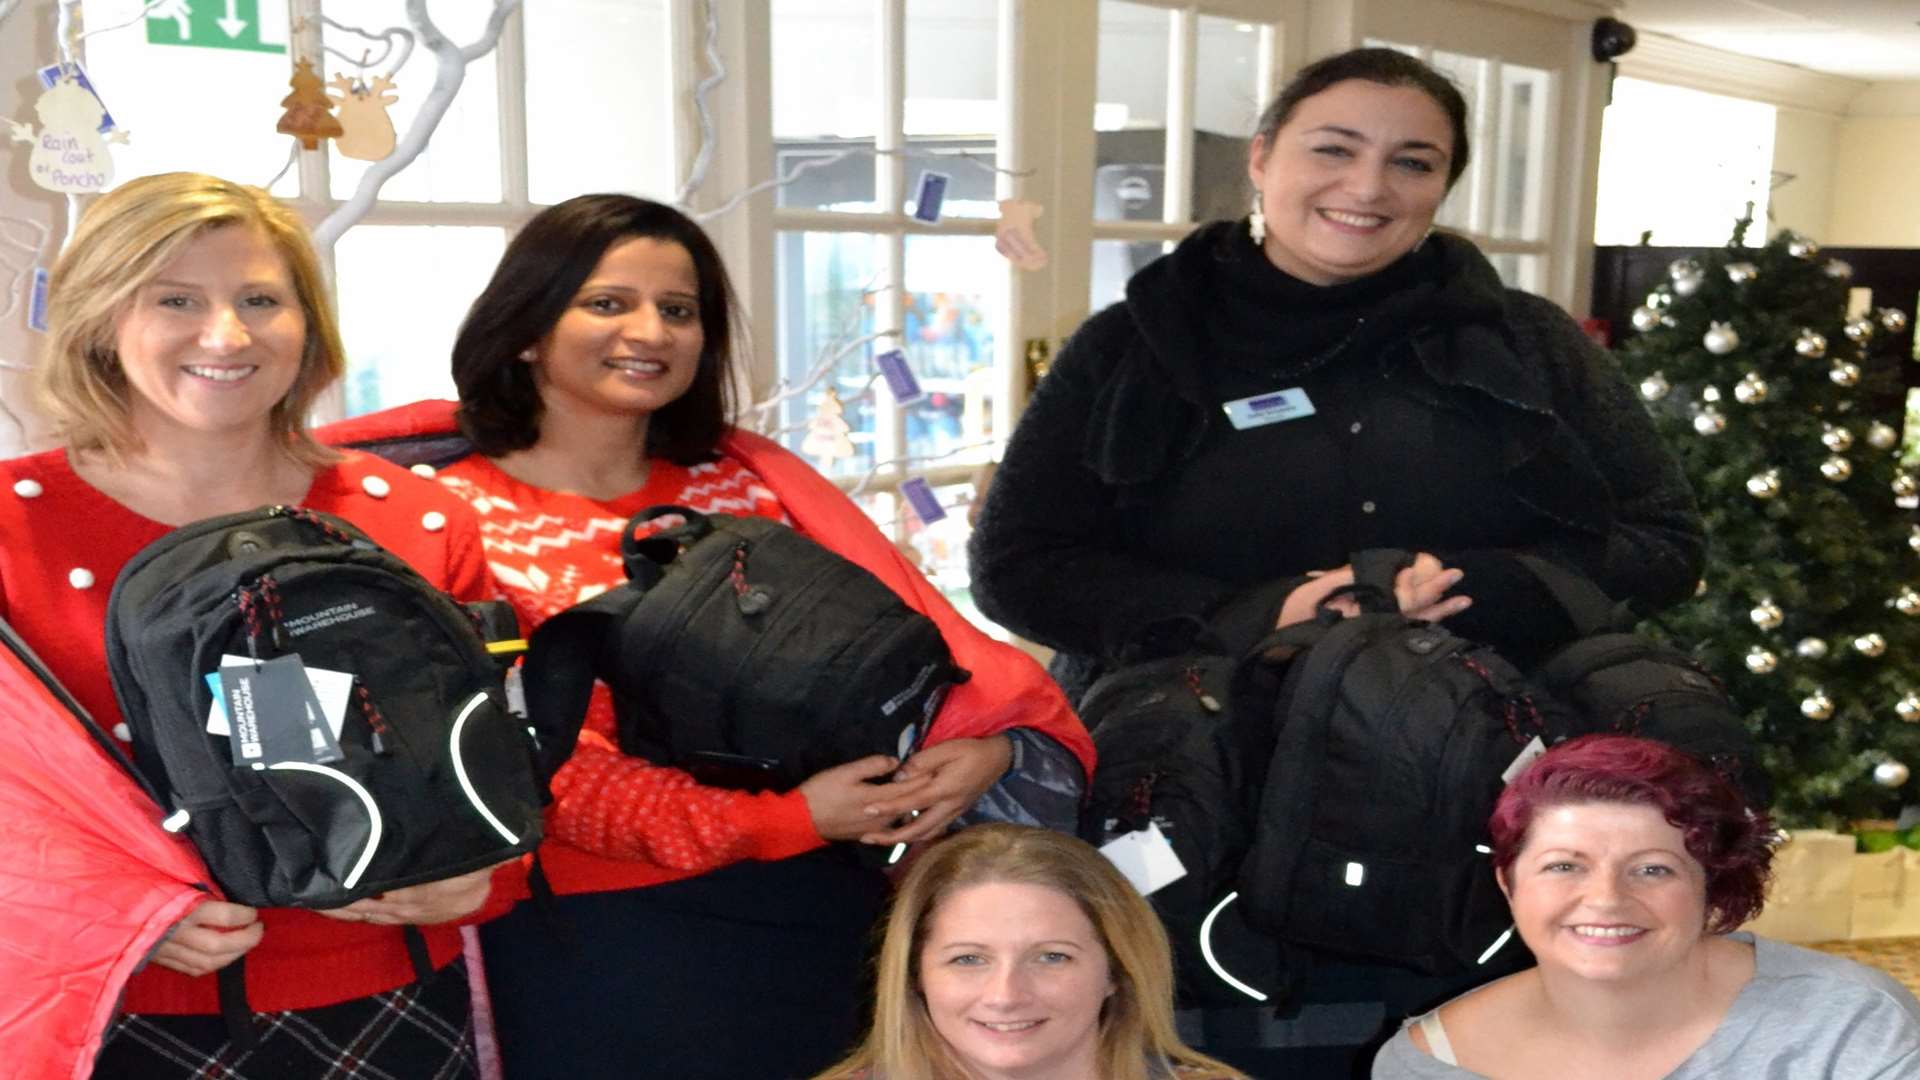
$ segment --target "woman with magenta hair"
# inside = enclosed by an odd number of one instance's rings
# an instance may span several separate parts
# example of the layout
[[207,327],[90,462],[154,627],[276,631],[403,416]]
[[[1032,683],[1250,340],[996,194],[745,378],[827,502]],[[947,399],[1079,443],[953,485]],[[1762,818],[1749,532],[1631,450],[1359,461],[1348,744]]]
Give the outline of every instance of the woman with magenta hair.
[[1374,1062],[1374,1080],[1452,1080],[1466,1077],[1634,1080],[1731,1078],[1777,1080],[1892,1080],[1920,1076],[1920,1001],[1886,974],[1850,961],[1735,931],[1762,907],[1772,853],[1772,824],[1709,766],[1662,743],[1606,734],[1572,740],[1544,754],[1503,792],[1490,822],[1497,878],[1510,903],[1517,930],[1539,965],[1469,993],[1410,1021]]

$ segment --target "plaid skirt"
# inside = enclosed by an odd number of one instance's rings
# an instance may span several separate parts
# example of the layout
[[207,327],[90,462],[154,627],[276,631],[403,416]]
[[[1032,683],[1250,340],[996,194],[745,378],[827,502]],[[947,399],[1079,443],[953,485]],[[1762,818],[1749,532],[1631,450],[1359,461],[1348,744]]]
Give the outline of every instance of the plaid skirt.
[[250,1051],[231,1048],[226,1024],[221,1015],[123,1015],[110,1029],[93,1074],[94,1080],[387,1080],[460,1080],[478,1077],[465,962],[457,960],[429,978],[394,990],[317,1009],[253,1014],[260,1040]]

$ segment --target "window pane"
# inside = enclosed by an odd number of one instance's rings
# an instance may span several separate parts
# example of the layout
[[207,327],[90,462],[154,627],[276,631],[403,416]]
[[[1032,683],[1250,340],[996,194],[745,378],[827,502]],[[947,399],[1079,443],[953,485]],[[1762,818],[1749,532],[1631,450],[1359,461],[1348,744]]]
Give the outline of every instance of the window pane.
[[[1614,80],[1612,103],[1605,110],[1599,166],[1595,244],[1636,244],[1647,231],[1653,244],[1676,246],[1725,244],[1735,222],[1751,204],[1756,221],[1765,221],[1771,171],[1776,109],[1769,105],[1623,77]],[[1766,229],[1749,229],[1747,244],[1763,245]]]
[[776,168],[783,177],[807,161],[827,162],[777,189],[777,206],[865,211],[876,209],[872,154],[847,152],[873,148],[881,116],[876,90],[878,74],[878,9],[874,0],[774,0],[772,7],[772,119],[776,148]]
[[904,352],[926,396],[905,409],[907,457],[949,464],[991,460],[993,452],[992,402],[997,385],[996,362],[1006,317],[1008,277],[1005,260],[999,256],[990,237],[912,235],[906,238]]
[[1543,256],[1511,253],[1489,254],[1489,260],[1505,284],[1509,287],[1536,293],[1542,291],[1545,260]]
[[1168,69],[1171,29],[1168,9],[1116,0],[1100,0],[1095,123],[1096,136],[1095,216],[1102,219],[1157,220],[1161,218],[1162,194],[1159,177],[1164,168]]
[[993,166],[1001,120],[997,83],[998,0],[908,0],[906,32],[906,97],[903,122],[910,152],[903,168],[907,185],[902,211],[910,213],[915,209],[921,174],[930,170],[948,176],[941,216],[989,218],[998,217]]
[[499,228],[377,226],[359,225],[344,233],[335,248],[338,303],[349,367],[345,385],[345,414],[351,416],[425,398],[454,397],[449,360],[454,335],[469,306],[485,284],[504,249],[505,233]]
[[[502,197],[495,56],[491,53],[467,65],[464,82],[421,155],[382,186],[381,199],[391,201],[456,202],[497,202]],[[398,99],[386,110],[398,137],[405,137],[435,80],[436,64],[431,52],[417,44],[403,69],[393,72],[389,63],[375,63],[362,74],[367,79],[386,74],[397,84],[390,93]],[[349,25],[376,31],[395,24],[399,16],[390,0],[323,0],[323,10],[330,18]],[[487,9],[483,5],[442,3],[430,6],[437,25],[455,42],[464,45],[476,39]],[[372,162],[344,157],[330,141],[329,164],[333,197],[349,199]],[[380,60],[379,44],[327,25],[322,30],[328,48],[357,59],[372,48],[371,61]],[[331,52],[325,57],[326,78],[355,72],[354,66]]]
[[[875,394],[886,392],[876,385],[872,355],[892,347],[892,339],[868,340],[874,329],[880,253],[878,237],[862,234],[784,232],[777,240],[778,315],[777,366],[782,386],[756,392],[756,400],[765,400],[786,388],[807,384],[804,391],[781,402],[775,422],[782,443],[831,475],[859,476],[874,466]],[[853,456],[829,461],[806,453],[804,446],[812,422],[827,423],[820,410],[829,386],[838,394]]]
[[1550,90],[1553,76],[1547,71],[1503,63],[1500,68],[1502,113],[1494,207],[1493,236],[1506,239],[1540,240],[1544,230],[1544,171],[1548,149],[1546,124],[1551,111]]
[[1125,285],[1133,274],[1166,251],[1171,251],[1171,245],[1159,241],[1133,242],[1118,240],[1097,240],[1093,243],[1090,273],[1090,311],[1097,311],[1124,298]]
[[[127,143],[110,145],[115,183],[140,176],[178,170],[199,171],[250,184],[266,184],[287,163],[291,139],[273,130],[284,110],[278,102],[289,92],[288,25],[286,4],[261,4],[257,22],[230,39],[205,15],[150,19],[85,40],[86,71],[118,129],[129,134]],[[111,27],[136,18],[144,5],[143,0],[84,0],[81,11],[86,26]],[[7,24],[5,34],[27,34],[37,17],[22,11]],[[283,196],[297,195],[297,178],[290,173],[272,190]],[[246,47],[209,47],[193,43],[209,40],[209,32],[221,40],[240,40]],[[34,100],[40,88],[31,73],[20,73]],[[12,118],[29,122],[38,130],[44,123],[39,116],[21,115]],[[50,29],[51,8],[44,17]]]
[[[671,201],[679,186],[673,149],[674,100],[670,58],[671,36],[667,0],[572,0],[567,4],[533,3],[522,6],[526,46],[527,167],[530,199],[536,203],[555,203],[583,193],[619,191]],[[618,126],[610,128],[605,107],[617,108]]]
[[1252,191],[1246,175],[1247,147],[1264,102],[1258,79],[1259,27],[1252,23],[1203,15],[1197,19],[1194,155],[1193,220],[1235,219],[1247,214]]

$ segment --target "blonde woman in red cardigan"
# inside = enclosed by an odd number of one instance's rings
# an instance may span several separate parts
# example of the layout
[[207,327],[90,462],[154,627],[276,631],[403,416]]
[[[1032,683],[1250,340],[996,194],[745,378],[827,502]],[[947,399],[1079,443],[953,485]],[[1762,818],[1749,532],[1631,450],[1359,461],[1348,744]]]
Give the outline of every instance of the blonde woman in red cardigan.
[[[463,599],[491,598],[490,583],[470,510],[445,490],[374,457],[328,450],[302,430],[307,407],[345,366],[324,283],[300,218],[261,190],[198,174],[174,173],[132,180],[91,204],[52,274],[48,338],[36,375],[41,404],[63,437],[58,449],[0,463],[0,611],[86,709],[124,744],[127,732],[109,683],[102,636],[110,589],[124,562],[177,525],[268,504],[300,505],[348,518],[438,586]],[[511,881],[489,907],[491,875],[484,871],[395,891],[333,911],[258,910],[205,895],[184,908],[138,970],[63,969],[28,973],[121,1004],[92,1075],[146,1079],[215,1075],[232,1080],[281,1080],[338,1075],[338,1061],[353,1059],[360,1078],[474,1076],[474,1047],[459,929],[450,923],[496,911],[521,886]],[[102,862],[84,834],[95,822],[10,822],[4,844],[30,836],[42,891],[0,893],[0,953],[32,955],[6,942],[8,934],[50,938],[96,934],[104,921],[86,914],[101,895],[113,895],[123,864]],[[213,974],[242,956],[259,1044],[250,1050],[230,1045]],[[435,973],[416,980],[400,925],[421,924]],[[71,740],[79,729],[61,725],[32,737]],[[97,1032],[63,1033],[89,1050]],[[97,812],[107,821],[112,794],[102,790]]]
[[[460,429],[478,451],[439,470],[439,477],[478,511],[491,567],[529,630],[553,613],[624,581],[617,550],[620,530],[632,512],[658,502],[780,519],[872,572],[937,623],[971,680],[949,693],[924,748],[904,764],[878,756],[822,772],[788,793],[752,793],[701,786],[685,773],[618,752],[607,691],[597,689],[576,755],[557,777],[544,863],[580,947],[564,950],[538,916],[507,919],[482,931],[507,1075],[522,1078],[622,1075],[747,1078],[807,1076],[844,1053],[860,1034],[869,930],[883,907],[885,879],[824,846],[834,840],[886,845],[928,839],[959,821],[990,817],[1071,829],[1091,760],[1090,742],[1051,681],[1027,656],[975,630],[906,562],[848,498],[798,458],[729,424],[731,298],[725,272],[705,233],[677,210],[629,196],[591,194],[541,212],[517,236],[463,326],[454,350]],[[329,432],[336,439],[446,430],[445,408],[426,405]]]

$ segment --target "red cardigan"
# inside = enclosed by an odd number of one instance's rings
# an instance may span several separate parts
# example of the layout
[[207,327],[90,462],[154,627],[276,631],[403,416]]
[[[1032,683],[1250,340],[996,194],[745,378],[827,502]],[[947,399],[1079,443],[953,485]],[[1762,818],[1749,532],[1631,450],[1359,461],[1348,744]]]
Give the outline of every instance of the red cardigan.
[[[0,463],[0,616],[4,616],[102,726],[123,735],[122,718],[108,678],[103,636],[109,592],[121,566],[170,527],[140,516],[90,486],[73,472],[64,451],[56,450]],[[353,453],[339,464],[319,470],[302,505],[349,519],[433,583],[462,599],[490,599],[494,594],[470,509],[442,488],[370,455]],[[257,1012],[315,1008],[394,989],[415,979],[399,928],[342,922],[299,909],[263,909],[263,942],[247,955],[248,1002]],[[76,930],[104,871],[85,857],[48,854],[61,872],[49,877],[48,888],[71,894],[74,902],[56,919],[15,909],[18,898],[0,894],[0,941]],[[123,1008],[130,1013],[211,1014],[219,1011],[214,977],[193,978],[150,964],[127,980]],[[462,946],[456,926],[423,927],[436,968],[457,956]],[[515,867],[502,871],[488,906],[468,922],[499,914],[523,888]],[[152,815],[133,827],[162,835]]]
[[[799,531],[868,570],[939,626],[957,663],[973,676],[948,694],[929,734],[929,742],[994,734],[1015,727],[1033,728],[1073,751],[1090,778],[1095,760],[1091,740],[1054,682],[1027,653],[990,637],[966,620],[837,487],[802,460],[761,436],[733,429],[718,450],[762,480]],[[679,853],[668,861],[635,852],[612,858],[565,843],[565,828],[555,828],[540,854],[545,870],[558,893],[606,891],[651,885],[709,870],[737,858],[777,859],[822,845],[798,793],[752,795],[699,787],[683,774],[627,758],[625,768],[671,774],[678,779],[662,786],[655,816],[643,824],[651,832],[676,830],[687,835],[651,846]],[[337,445],[440,436],[453,433],[452,403],[427,401],[329,426],[316,434]],[[497,496],[513,502],[515,514],[535,515],[539,500],[581,500],[522,485],[494,469],[461,462],[448,477],[457,491],[484,484],[480,497]],[[719,832],[738,838],[724,852],[701,847],[697,817],[720,817]],[[684,474],[684,469],[662,466],[639,497]],[[610,754],[611,747],[590,732],[582,740],[584,755]],[[631,497],[604,504],[610,513],[627,510]]]

